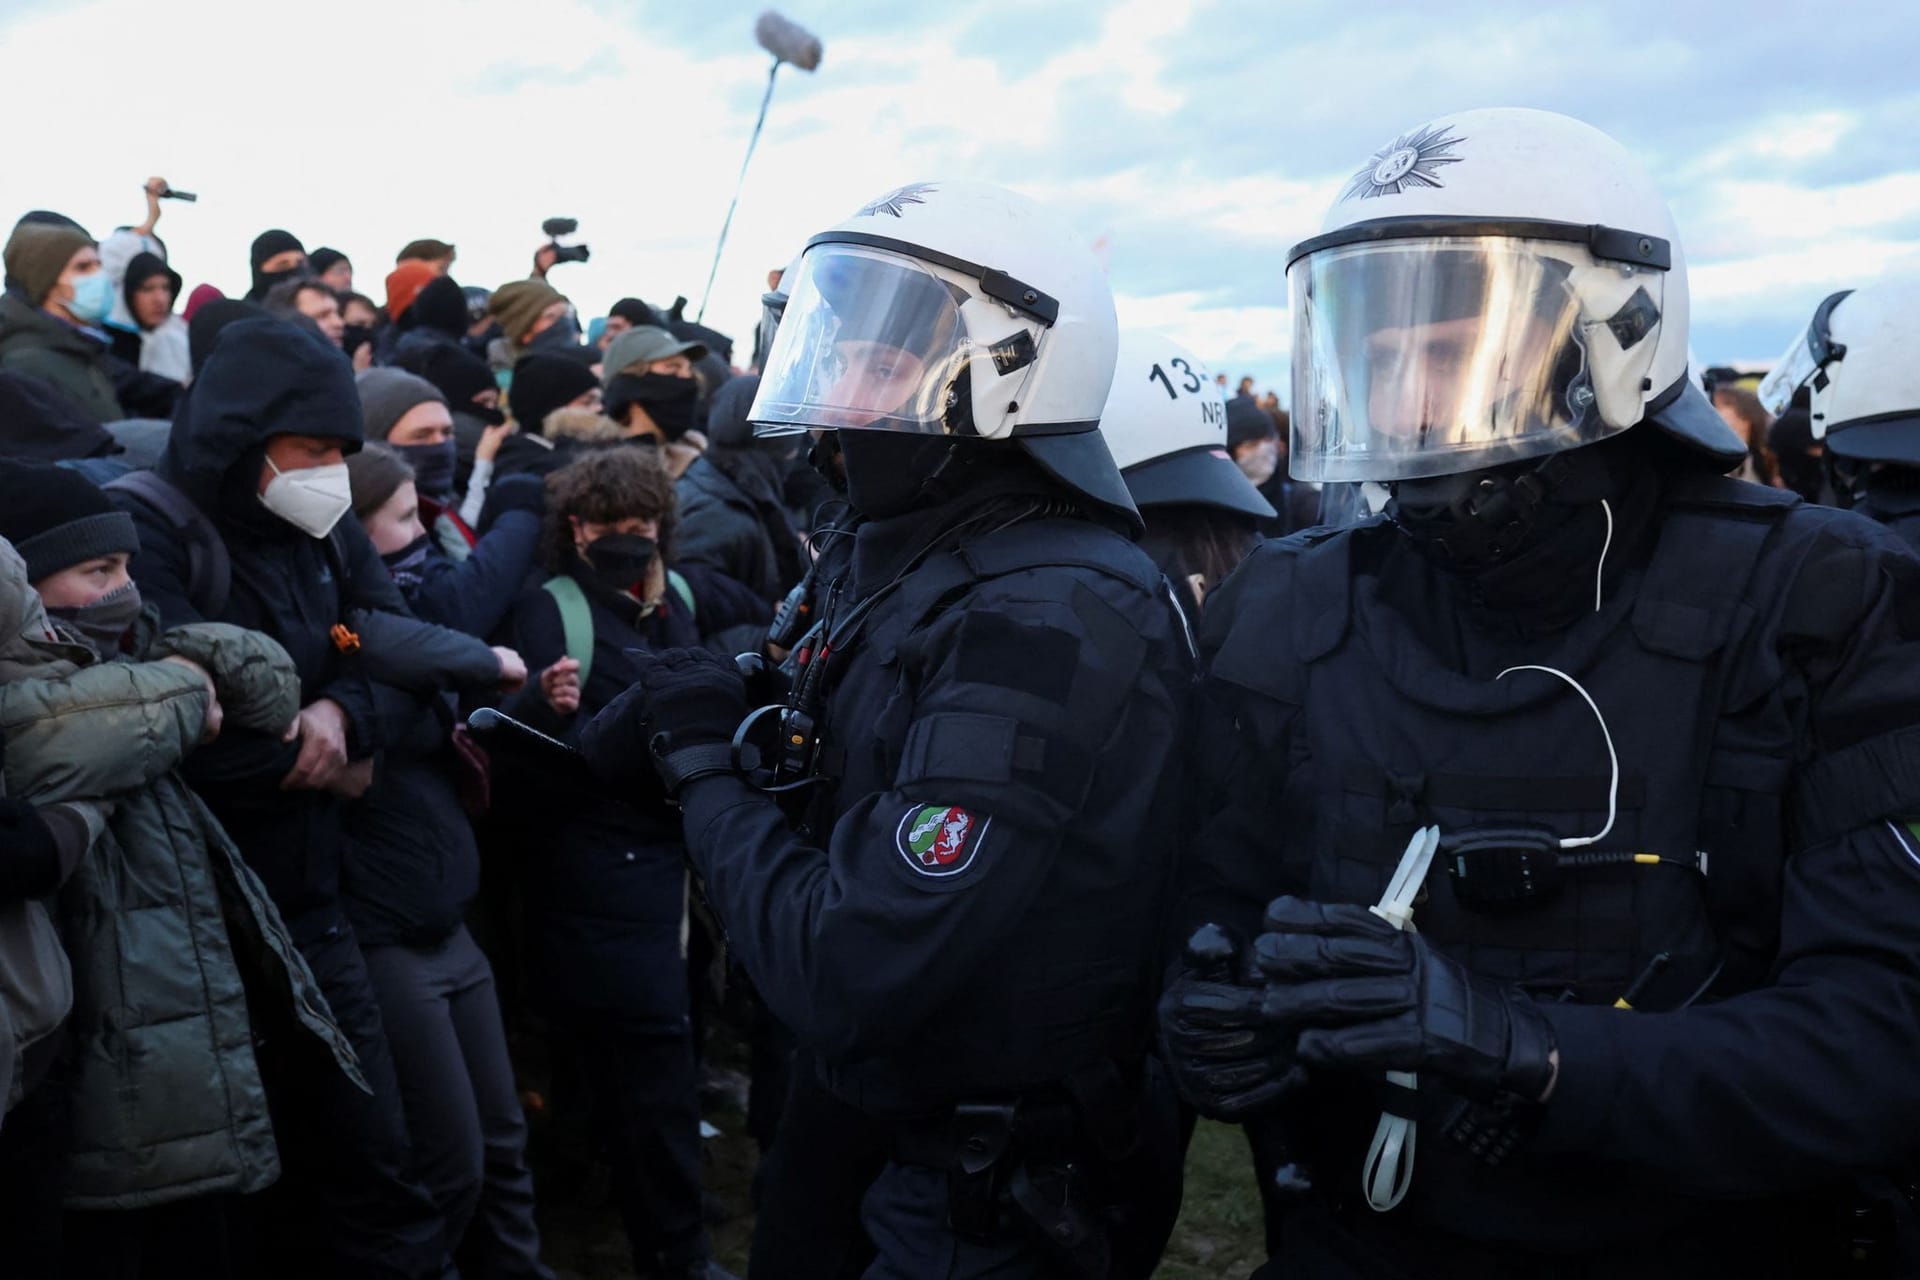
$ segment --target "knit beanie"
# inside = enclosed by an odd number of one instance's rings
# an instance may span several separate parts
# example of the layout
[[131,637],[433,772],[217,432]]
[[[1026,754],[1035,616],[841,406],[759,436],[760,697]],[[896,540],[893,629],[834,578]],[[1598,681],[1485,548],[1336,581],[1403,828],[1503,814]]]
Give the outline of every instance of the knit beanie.
[[16,462],[0,469],[0,536],[12,542],[27,566],[29,582],[35,582],[91,559],[119,552],[137,554],[140,545],[131,516],[117,509],[99,487],[77,471],[51,464]]
[[400,321],[402,328],[424,328],[437,331],[457,340],[464,337],[469,326],[466,298],[460,285],[450,276],[437,276],[426,283],[416,294]]
[[386,309],[389,319],[397,321],[424,287],[439,276],[439,272],[425,262],[410,260],[400,263],[386,278]]
[[356,516],[363,519],[383,506],[403,484],[414,481],[414,472],[405,459],[389,445],[371,441],[359,452],[347,458],[353,510]]
[[585,393],[598,388],[599,382],[588,367],[565,357],[537,353],[522,357],[514,366],[509,402],[512,415],[522,431],[541,435],[547,415],[556,409],[566,406]]
[[350,261],[345,253],[330,247],[322,247],[313,251],[309,256],[309,268],[315,276],[321,275],[337,264]]
[[445,405],[449,402],[439,389],[425,379],[397,368],[373,368],[358,373],[356,380],[368,440],[385,440],[401,418],[420,404],[434,402]]
[[35,307],[43,306],[75,253],[97,243],[78,227],[49,223],[25,223],[15,229],[4,250],[5,271]]
[[1229,448],[1245,443],[1278,437],[1278,433],[1273,420],[1252,397],[1236,396],[1228,400],[1226,405],[1227,441]]
[[618,300],[609,310],[609,316],[622,318],[631,326],[651,325],[658,326],[662,325],[662,320],[651,306],[639,298],[629,297]]
[[522,344],[528,332],[544,310],[553,303],[566,301],[565,297],[542,280],[529,279],[511,282],[494,291],[489,301],[488,309],[501,326],[503,334],[510,343],[517,346]]
[[250,251],[250,266],[257,274],[267,261],[281,253],[289,251],[306,252],[303,243],[289,232],[279,229],[271,229],[260,234],[252,243]]

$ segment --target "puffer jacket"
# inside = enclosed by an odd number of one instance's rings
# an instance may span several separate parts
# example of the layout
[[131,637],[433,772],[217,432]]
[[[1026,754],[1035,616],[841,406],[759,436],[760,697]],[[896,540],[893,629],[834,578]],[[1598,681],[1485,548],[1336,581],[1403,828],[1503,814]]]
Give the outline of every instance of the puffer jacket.
[[263,731],[286,727],[298,712],[298,681],[286,652],[263,635],[212,623],[160,632],[151,611],[136,634],[141,660],[78,665],[21,643],[22,601],[38,606],[18,559],[0,560],[0,637],[10,646],[11,676],[0,688],[0,731],[6,735],[5,783],[10,793],[40,804],[77,800],[111,800],[113,816],[60,895],[60,916],[74,969],[75,1001],[68,1028],[76,1046],[67,1205],[85,1209],[132,1209],[213,1193],[259,1191],[278,1178],[279,1162],[253,1042],[243,969],[331,1049],[341,1069],[363,1086],[356,1057],[262,887],[212,815],[180,778],[176,768],[201,736],[209,702],[203,681],[193,669],[154,660],[179,653],[211,672],[229,725]]

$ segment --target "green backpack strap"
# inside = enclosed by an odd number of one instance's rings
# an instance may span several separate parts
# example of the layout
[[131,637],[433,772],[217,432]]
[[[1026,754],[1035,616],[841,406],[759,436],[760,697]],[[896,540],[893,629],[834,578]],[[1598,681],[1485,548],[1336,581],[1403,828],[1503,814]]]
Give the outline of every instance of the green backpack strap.
[[542,587],[554,600],[560,613],[567,656],[575,659],[579,666],[578,676],[581,689],[585,689],[591,673],[594,643],[594,627],[589,603],[578,583],[570,576],[558,575],[545,582]]
[[668,569],[667,573],[668,583],[685,607],[690,618],[697,616],[697,611],[694,596],[689,583],[678,571]]

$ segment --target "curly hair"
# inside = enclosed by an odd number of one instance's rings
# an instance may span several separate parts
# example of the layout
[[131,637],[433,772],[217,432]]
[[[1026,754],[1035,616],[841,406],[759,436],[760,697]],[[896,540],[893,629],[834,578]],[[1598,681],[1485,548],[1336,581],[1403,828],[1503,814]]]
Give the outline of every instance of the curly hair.
[[542,541],[543,564],[550,573],[563,573],[576,556],[571,520],[577,519],[584,523],[611,524],[631,518],[658,518],[660,526],[656,541],[663,561],[671,564],[677,516],[674,482],[655,447],[620,445],[591,452],[546,478],[546,505]]

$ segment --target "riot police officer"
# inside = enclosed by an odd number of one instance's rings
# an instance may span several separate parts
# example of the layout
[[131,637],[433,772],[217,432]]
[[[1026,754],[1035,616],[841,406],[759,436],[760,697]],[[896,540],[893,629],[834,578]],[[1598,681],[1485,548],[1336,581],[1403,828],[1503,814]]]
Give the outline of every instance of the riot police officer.
[[1297,1162],[1276,1271],[1325,1277],[1831,1275],[1887,1243],[1859,1227],[1899,1205],[1875,1180],[1911,1148],[1920,1104],[1920,967],[1912,921],[1920,907],[1920,647],[1914,559],[1871,521],[1722,477],[1745,450],[1687,379],[1687,283],[1675,227],[1651,180],[1618,144],[1585,124],[1541,111],[1484,110],[1443,117],[1397,138],[1362,165],[1289,267],[1295,328],[1294,476],[1388,483],[1386,515],[1262,545],[1211,601],[1202,627],[1201,776],[1224,784],[1183,868],[1192,940],[1162,1004],[1163,1039],[1185,1089],[1215,1114],[1284,1116]]
[[1890,527],[1911,546],[1920,546],[1920,357],[1920,283],[1908,279],[1835,293],[1820,303],[1805,335],[1794,343],[1759,389],[1771,412],[1782,412],[1801,388],[1809,392],[1812,439],[1825,442],[1825,459],[1836,500]]
[[1219,585],[1259,539],[1255,521],[1274,519],[1274,509],[1227,453],[1227,407],[1210,370],[1196,354],[1162,334],[1149,330],[1122,330],[1113,380],[1101,417],[1101,429],[1145,526],[1141,544],[1160,566],[1190,622],[1196,623],[1207,591]]
[[1144,1083],[1178,780],[1172,768],[1192,666],[1181,623],[1152,561],[1129,542],[1139,520],[1097,426],[1115,360],[1112,298],[1091,250],[1033,202],[997,187],[940,181],[899,188],[808,242],[751,416],[767,429],[836,431],[850,504],[862,515],[844,572],[826,591],[815,627],[798,642],[793,689],[752,717],[735,665],[695,652],[666,653],[596,725],[585,749],[609,777],[651,758],[683,808],[688,845],[743,968],[815,1064],[822,1086],[884,1130],[889,1158],[861,1204],[877,1277],[1109,1275],[1141,1272],[1158,1246],[1138,1239],[1148,1209],[1164,1235],[1177,1192],[1139,1182],[1179,1176]]

